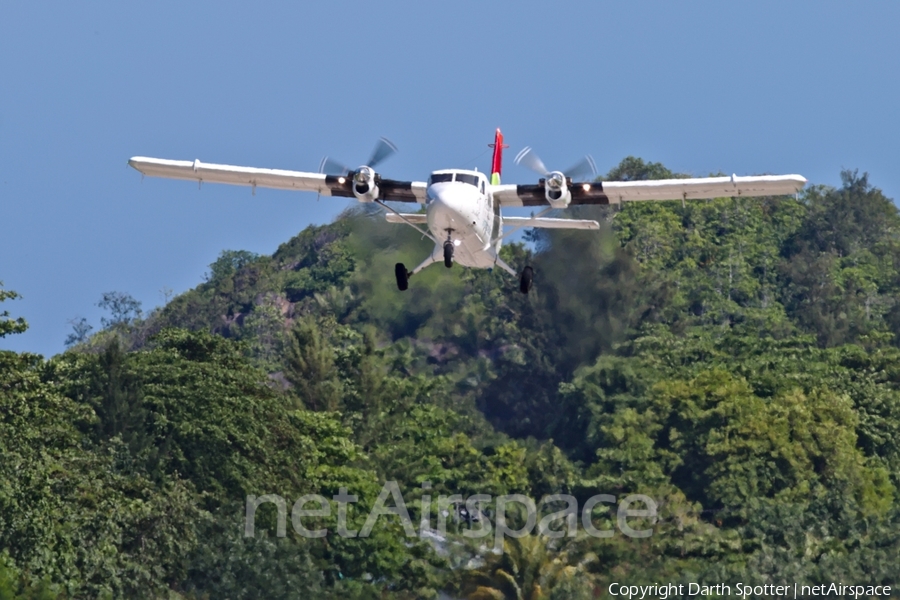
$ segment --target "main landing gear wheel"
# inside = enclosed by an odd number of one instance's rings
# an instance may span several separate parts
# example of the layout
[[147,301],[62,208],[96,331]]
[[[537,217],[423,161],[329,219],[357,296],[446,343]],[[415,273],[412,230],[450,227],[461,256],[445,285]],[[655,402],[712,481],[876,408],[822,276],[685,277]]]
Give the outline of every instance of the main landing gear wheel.
[[449,268],[452,267],[453,261],[454,246],[452,242],[448,240],[444,244],[443,248],[444,252],[444,261],[445,267]]
[[404,291],[408,289],[408,280],[409,274],[404,264],[402,263],[397,263],[395,266],[395,272],[398,289],[401,291]]
[[520,289],[521,293],[526,294],[530,291],[533,283],[533,270],[531,266],[526,266],[523,270],[520,279]]

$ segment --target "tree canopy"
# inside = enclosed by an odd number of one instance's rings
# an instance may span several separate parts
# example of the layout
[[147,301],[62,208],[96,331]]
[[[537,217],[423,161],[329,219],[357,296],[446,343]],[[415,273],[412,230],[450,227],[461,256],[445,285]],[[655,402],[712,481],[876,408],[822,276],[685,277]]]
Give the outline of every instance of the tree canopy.
[[[225,250],[199,286],[146,313],[124,292],[109,292],[99,302],[109,313],[96,333],[81,319],[65,353],[52,358],[0,351],[0,598],[183,597],[437,598],[594,598],[610,583],[778,581],[896,583],[900,533],[900,212],[859,172],[845,171],[841,187],[811,186],[797,197],[627,204],[621,211],[582,206],[578,215],[601,220],[601,232],[541,230],[503,248],[503,258],[516,268],[533,265],[537,282],[528,297],[502,272],[435,268],[420,272],[402,295],[393,286],[393,265],[430,252],[430,242],[364,208],[347,212],[330,225],[308,227],[269,256]],[[244,536],[247,498],[276,495],[286,500],[287,521],[296,498],[319,493],[332,509],[308,522],[335,532],[344,510],[348,529],[361,530],[386,481],[396,482],[417,528],[423,517],[436,527],[438,496],[569,494],[581,503],[597,494],[650,496],[659,507],[650,537],[554,537],[545,531],[507,540],[500,555],[467,536],[481,518],[450,504],[442,508],[449,529],[439,535],[409,538],[395,514],[380,519],[371,536],[309,538],[279,531],[278,503],[260,503],[253,536]],[[603,178],[609,181],[680,177],[662,165],[629,156]],[[26,322],[0,312],[0,337],[26,330]],[[615,511],[599,505],[590,516],[599,527],[615,528]],[[358,496],[358,502],[337,507],[342,490]],[[490,520],[497,506],[488,504],[480,515]],[[18,297],[0,289],[0,302]]]

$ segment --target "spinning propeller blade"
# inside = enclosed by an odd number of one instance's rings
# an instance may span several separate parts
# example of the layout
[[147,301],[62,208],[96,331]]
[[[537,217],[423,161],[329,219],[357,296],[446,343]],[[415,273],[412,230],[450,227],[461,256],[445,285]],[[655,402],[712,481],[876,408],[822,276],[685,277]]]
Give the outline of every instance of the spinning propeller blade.
[[374,167],[392,155],[397,152],[397,147],[390,141],[384,137],[381,137],[377,143],[369,160],[366,165],[374,168]]
[[546,176],[549,172],[542,160],[536,154],[531,147],[526,147],[521,151],[519,152],[515,159],[515,163],[523,166],[533,171],[541,176]]
[[574,180],[586,175],[596,176],[596,167],[592,157],[587,155],[579,162],[563,172],[568,177]]
[[326,156],[322,161],[319,168],[319,172],[329,175],[346,175],[350,173],[350,169],[343,164]]
[[[516,157],[515,162],[527,168],[544,177],[551,174],[541,159],[531,147],[525,147]],[[586,155],[582,160],[563,172],[565,176],[573,180],[580,177],[588,175],[596,175],[596,169],[594,161],[590,155]]]
[[[376,144],[370,157],[366,165],[373,168],[398,151],[397,148],[391,141],[384,137],[381,137]],[[353,171],[344,164],[327,156],[325,156],[320,164],[319,172],[330,175],[347,175]]]

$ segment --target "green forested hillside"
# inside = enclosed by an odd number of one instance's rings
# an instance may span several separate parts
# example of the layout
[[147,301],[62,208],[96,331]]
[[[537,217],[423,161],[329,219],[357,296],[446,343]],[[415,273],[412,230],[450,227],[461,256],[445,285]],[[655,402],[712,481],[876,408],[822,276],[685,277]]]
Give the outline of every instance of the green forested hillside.
[[[602,232],[538,230],[503,251],[512,266],[534,265],[536,288],[526,297],[505,273],[429,267],[401,294],[393,283],[393,263],[415,264],[431,245],[406,227],[386,224],[380,214],[357,208],[329,225],[308,228],[269,256],[226,250],[211,267],[204,283],[144,316],[120,294],[103,329],[52,359],[0,351],[0,597],[351,598],[592,598],[613,583],[898,583],[900,567],[900,212],[857,172],[845,172],[840,189],[812,185],[798,197],[630,204],[617,213],[593,206],[569,211],[604,222]],[[547,495],[646,494],[658,502],[660,516],[649,538],[533,535],[508,540],[501,555],[462,534],[474,524],[458,518],[445,539],[409,538],[396,518],[381,519],[368,538],[304,538],[291,531],[278,538],[275,506],[259,506],[254,537],[244,536],[246,497],[279,494],[290,504],[304,494],[357,494],[360,502],[348,508],[348,527],[360,530],[385,481],[396,481],[418,524],[422,495],[524,494],[537,500]],[[677,176],[658,164],[628,158],[606,176],[618,180]],[[12,302],[4,302],[0,336],[24,330]],[[596,524],[616,522],[602,504],[594,511]],[[319,522],[335,532],[335,512]]]

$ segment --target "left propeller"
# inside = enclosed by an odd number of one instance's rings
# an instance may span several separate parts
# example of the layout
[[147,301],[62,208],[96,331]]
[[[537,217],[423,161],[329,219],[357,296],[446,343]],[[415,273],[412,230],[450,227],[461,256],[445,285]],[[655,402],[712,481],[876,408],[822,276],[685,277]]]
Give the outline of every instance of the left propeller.
[[[381,137],[376,144],[370,157],[364,166],[373,168],[397,152],[397,148],[391,141],[384,137]],[[323,158],[318,172],[330,175],[347,175],[354,171],[342,163],[327,156]]]

